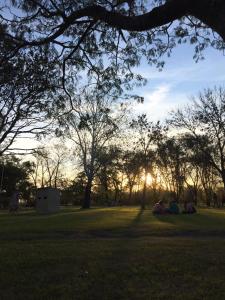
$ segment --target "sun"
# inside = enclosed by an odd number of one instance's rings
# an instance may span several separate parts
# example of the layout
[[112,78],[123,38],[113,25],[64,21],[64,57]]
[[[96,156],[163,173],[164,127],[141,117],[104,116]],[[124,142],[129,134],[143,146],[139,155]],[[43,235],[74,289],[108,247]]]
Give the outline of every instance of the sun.
[[148,173],[146,177],[146,181],[147,185],[151,185],[153,180],[152,176],[150,176],[152,175]]

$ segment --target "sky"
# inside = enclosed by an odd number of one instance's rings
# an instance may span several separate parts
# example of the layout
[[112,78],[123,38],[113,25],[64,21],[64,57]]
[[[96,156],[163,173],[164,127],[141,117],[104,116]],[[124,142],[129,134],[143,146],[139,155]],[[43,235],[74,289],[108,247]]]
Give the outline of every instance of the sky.
[[[175,110],[190,102],[192,96],[197,96],[199,92],[206,88],[212,87],[220,85],[225,85],[225,55],[220,51],[209,48],[205,53],[205,59],[196,63],[193,59],[194,52],[193,47],[186,45],[182,45],[174,49],[172,56],[169,58],[165,58],[166,65],[162,71],[158,71],[154,66],[150,66],[144,62],[138,67],[136,71],[149,80],[144,87],[133,90],[133,93],[144,97],[144,103],[142,104],[135,103],[133,109],[134,115],[145,113],[151,121],[163,121],[168,117],[171,110]],[[40,143],[33,140],[27,140],[20,139],[13,147],[23,148],[25,147],[30,148],[35,147]]]
[[[171,110],[181,107],[190,102],[190,98],[193,96],[197,96],[199,92],[206,88],[213,87],[216,85],[225,85],[225,55],[220,51],[209,48],[205,51],[205,59],[197,63],[193,60],[194,50],[193,46],[186,44],[177,46],[174,50],[170,58],[165,57],[165,66],[161,72],[160,72],[153,66],[148,65],[145,61],[135,70],[149,81],[146,86],[133,90],[133,93],[144,97],[144,103],[134,103],[133,113],[136,115],[146,113],[151,121],[164,120],[168,117]],[[29,149],[38,144],[36,142],[19,139],[18,143],[13,146],[18,147],[24,147],[24,143]]]
[[166,65],[162,71],[160,72],[155,68],[145,64],[140,65],[137,71],[149,80],[146,86],[138,90],[134,91],[141,96],[143,96],[145,100],[143,104],[137,104],[134,109],[136,114],[146,113],[151,120],[163,120],[168,116],[170,111],[191,102],[191,96],[198,96],[199,92],[207,88],[220,85],[224,85],[225,81],[225,55],[220,51],[210,48],[205,53],[205,59],[196,63],[193,59],[194,51],[192,46],[187,45],[183,45],[176,48],[170,58],[165,58]]

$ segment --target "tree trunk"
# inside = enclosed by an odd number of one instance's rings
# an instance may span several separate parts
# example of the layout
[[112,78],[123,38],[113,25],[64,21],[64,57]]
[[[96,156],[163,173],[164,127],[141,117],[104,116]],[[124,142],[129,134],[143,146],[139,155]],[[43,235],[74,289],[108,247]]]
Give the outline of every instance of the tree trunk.
[[211,202],[212,198],[211,191],[210,190],[206,188],[205,190],[206,202],[207,207],[210,207],[211,206]]
[[224,189],[224,193],[225,191],[225,170],[222,170],[221,175],[223,183]]
[[59,163],[58,163],[56,168],[54,182],[54,188],[57,188],[57,184],[59,169]]
[[145,180],[143,189],[143,193],[142,197],[141,206],[142,209],[145,209],[146,197],[146,180]]
[[91,202],[91,193],[92,183],[92,179],[88,179],[88,181],[86,185],[85,190],[84,198],[82,206],[83,209],[87,209],[90,208]]
[[223,207],[225,203],[225,170],[222,170],[221,175],[223,183],[223,193],[221,201],[221,206]]
[[130,205],[130,203],[132,198],[132,194],[133,186],[130,186],[129,189],[129,195],[128,200]]
[[141,207],[144,211],[145,208],[146,202],[146,194],[147,180],[147,172],[145,169],[145,176],[143,189],[143,193],[141,203]]
[[104,199],[108,206],[110,204],[109,202],[108,187],[108,179],[106,174],[107,170],[105,168],[104,173],[104,175],[102,179],[102,182],[104,190],[104,198],[106,199]]
[[118,196],[119,192],[117,188],[115,190],[114,201],[115,205],[118,205]]

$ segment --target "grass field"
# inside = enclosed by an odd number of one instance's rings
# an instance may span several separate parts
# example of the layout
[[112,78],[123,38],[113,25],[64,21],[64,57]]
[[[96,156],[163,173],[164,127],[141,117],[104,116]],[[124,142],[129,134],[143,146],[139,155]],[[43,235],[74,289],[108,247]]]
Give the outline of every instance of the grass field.
[[67,208],[57,214],[49,215],[38,215],[32,211],[22,211],[15,215],[10,215],[6,212],[0,212],[0,299],[94,299],[98,300],[113,299],[197,299],[225,299],[225,210],[209,209],[202,209],[195,215],[164,216],[158,217],[152,215],[150,210],[142,211],[138,208],[100,208],[85,210]]

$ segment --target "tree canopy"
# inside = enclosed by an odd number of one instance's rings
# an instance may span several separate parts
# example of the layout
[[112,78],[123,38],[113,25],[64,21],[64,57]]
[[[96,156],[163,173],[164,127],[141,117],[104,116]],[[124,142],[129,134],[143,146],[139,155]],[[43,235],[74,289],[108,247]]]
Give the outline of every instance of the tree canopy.
[[189,42],[194,45],[194,59],[202,58],[202,52],[208,45],[218,49],[224,49],[225,30],[224,26],[225,6],[224,1],[218,0],[201,0],[197,1],[189,0],[154,0],[150,1],[140,0],[119,0],[115,1],[101,0],[96,1],[90,0],[73,1],[69,0],[53,0],[49,1],[39,0],[15,0],[11,1],[5,0],[0,8],[0,46],[7,50],[0,61],[10,60],[17,53],[32,48],[35,53],[40,48],[46,53],[48,58],[46,62],[57,60],[61,63],[55,67],[60,67],[63,86],[67,93],[69,77],[78,83],[81,83],[79,75],[85,71],[91,81],[95,80],[99,89],[104,89],[105,85],[109,91],[113,86],[117,86],[119,90],[124,83],[125,89],[130,89],[133,82],[141,82],[142,78],[133,74],[132,68],[140,63],[141,58],[145,57],[150,64],[155,64],[160,69],[163,65],[163,54],[170,55],[172,50],[177,44]]
[[197,148],[196,150],[200,151],[200,157],[201,163],[205,160],[210,165],[219,173],[225,188],[225,134],[225,91],[221,86],[220,88],[208,89],[198,95],[200,96],[189,105],[173,113],[170,122],[174,127],[182,128],[188,132],[193,139],[189,139],[189,145],[192,149]]

